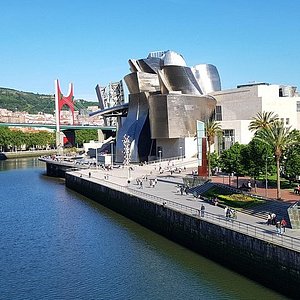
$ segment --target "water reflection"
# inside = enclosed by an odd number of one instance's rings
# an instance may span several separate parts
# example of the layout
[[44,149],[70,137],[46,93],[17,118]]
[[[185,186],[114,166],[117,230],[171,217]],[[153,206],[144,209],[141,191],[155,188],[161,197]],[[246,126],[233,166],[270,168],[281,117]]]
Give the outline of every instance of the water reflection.
[[14,159],[0,160],[0,171],[3,171],[15,169],[21,169],[30,168],[41,167],[45,166],[45,163],[39,161],[38,158],[16,158],[18,159]]

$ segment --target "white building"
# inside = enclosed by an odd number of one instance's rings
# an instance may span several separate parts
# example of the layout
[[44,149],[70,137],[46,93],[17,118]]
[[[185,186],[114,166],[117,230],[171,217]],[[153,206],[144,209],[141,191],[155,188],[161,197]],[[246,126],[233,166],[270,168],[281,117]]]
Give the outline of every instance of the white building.
[[233,143],[238,142],[241,144],[248,144],[253,137],[253,133],[247,129],[252,119],[260,112],[273,112],[279,116],[284,122],[286,126],[290,126],[294,129],[300,129],[300,99],[295,87],[262,83],[250,83],[252,84],[241,85],[234,89],[218,91],[210,94],[217,100],[216,113],[216,121],[220,122],[223,132],[223,138],[215,143],[215,147],[221,150],[229,148]]

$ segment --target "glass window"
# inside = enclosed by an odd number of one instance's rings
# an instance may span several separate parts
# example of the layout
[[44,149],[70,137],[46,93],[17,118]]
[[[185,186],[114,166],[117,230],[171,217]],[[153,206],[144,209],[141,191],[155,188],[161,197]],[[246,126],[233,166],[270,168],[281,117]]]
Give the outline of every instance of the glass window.
[[224,132],[223,133],[221,149],[219,150],[226,150],[230,148],[235,142],[235,130],[233,129],[226,129],[222,131]]
[[215,111],[215,120],[218,121],[222,121],[222,107],[220,106],[216,106]]
[[300,101],[297,101],[296,104],[297,105],[296,110],[298,112],[300,112]]

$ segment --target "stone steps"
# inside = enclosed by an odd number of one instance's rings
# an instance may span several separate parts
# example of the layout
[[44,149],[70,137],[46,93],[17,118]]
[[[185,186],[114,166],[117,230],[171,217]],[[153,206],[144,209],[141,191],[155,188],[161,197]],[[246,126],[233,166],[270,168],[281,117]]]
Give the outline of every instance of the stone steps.
[[[279,221],[284,217],[290,227],[290,222],[287,209],[290,207],[290,203],[281,202],[276,200],[268,199],[261,197],[258,198],[265,200],[266,202],[262,204],[249,208],[242,209],[241,212],[254,216],[258,217],[266,221],[268,213],[275,213]],[[217,187],[224,189],[233,193],[243,193],[239,190],[229,186],[222,184],[218,183],[206,182],[208,183],[188,189],[190,194],[195,192],[199,195],[203,195],[205,193],[210,189]],[[257,197],[255,194],[251,196]],[[247,194],[249,193],[243,192]]]

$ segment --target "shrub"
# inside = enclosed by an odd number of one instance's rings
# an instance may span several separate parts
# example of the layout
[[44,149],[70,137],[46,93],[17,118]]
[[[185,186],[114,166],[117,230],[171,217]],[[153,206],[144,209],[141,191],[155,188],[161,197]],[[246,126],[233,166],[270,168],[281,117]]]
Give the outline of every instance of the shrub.
[[209,198],[213,198],[217,197],[219,201],[219,203],[230,206],[230,207],[239,208],[248,208],[255,205],[261,204],[265,202],[264,200],[258,199],[247,194],[237,193],[233,193],[227,190],[222,189],[217,187],[215,187],[206,192],[204,196]]

